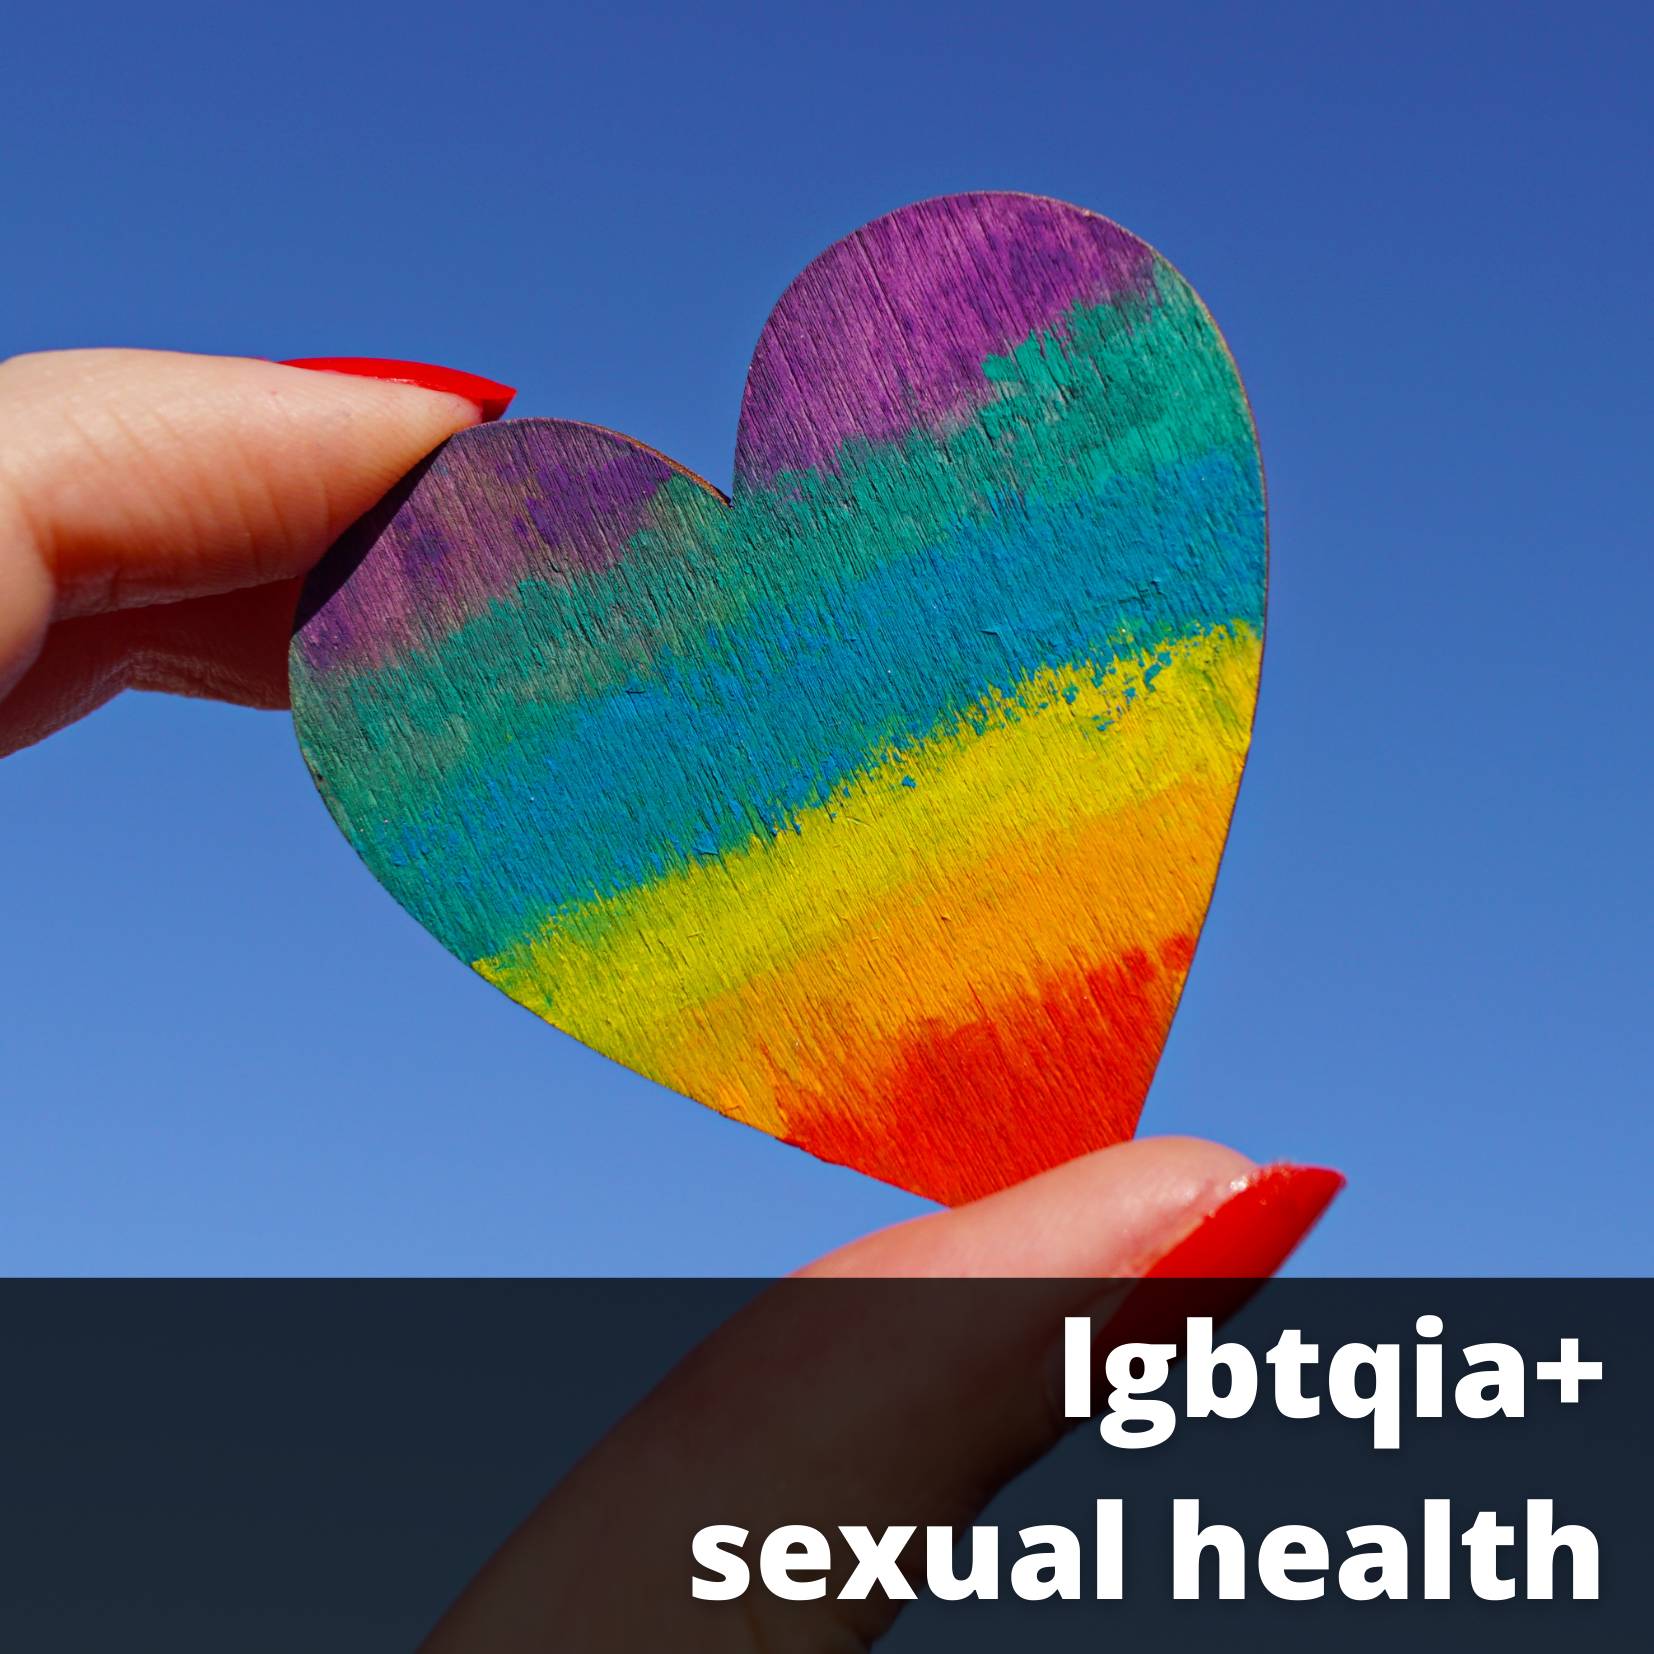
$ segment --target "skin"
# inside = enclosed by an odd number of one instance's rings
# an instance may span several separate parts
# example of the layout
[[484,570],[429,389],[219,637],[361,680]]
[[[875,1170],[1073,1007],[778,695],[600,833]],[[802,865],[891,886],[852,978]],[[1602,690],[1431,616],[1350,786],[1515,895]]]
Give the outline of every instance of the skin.
[[[931,1520],[964,1522],[1009,1478],[1051,1446],[1063,1428],[1046,1379],[1051,1353],[1042,1341],[1058,1308],[1091,1309],[1088,1280],[1139,1276],[1257,1169],[1235,1151],[1195,1140],[1137,1140],[1094,1154],[986,1199],[867,1236],[809,1266],[806,1277],[1042,1277],[1061,1284],[1062,1303],[1027,1301],[1027,1322],[951,1330],[905,1353],[899,1381],[934,1401],[895,1429],[867,1389],[865,1305],[828,1298],[797,1323],[797,1292],[767,1293],[687,1360],[558,1487],[464,1594],[425,1645],[434,1653],[660,1647],[844,1649],[866,1646],[893,1617],[883,1601],[795,1606],[782,1631],[750,1600],[686,1633],[683,1536],[714,1507],[767,1511],[781,1462],[796,1466],[792,1500],[770,1522],[809,1520],[804,1505],[861,1521],[917,1486]],[[105,350],[37,354],[0,363],[0,753],[32,745],[128,688],[171,691],[265,709],[285,709],[287,637],[301,579],[332,541],[432,448],[479,417],[468,400],[407,386],[240,359]],[[658,1594],[615,1554],[599,1513],[625,1500],[635,1556],[671,1558]],[[821,1453],[821,1420],[851,1423],[867,1405],[875,1452]],[[803,1339],[812,1355],[774,1373],[774,1351]],[[748,1398],[761,1371],[769,1404],[755,1417]],[[1006,1403],[984,1411],[969,1400],[988,1391]],[[980,1427],[962,1438],[957,1423],[968,1412]]]

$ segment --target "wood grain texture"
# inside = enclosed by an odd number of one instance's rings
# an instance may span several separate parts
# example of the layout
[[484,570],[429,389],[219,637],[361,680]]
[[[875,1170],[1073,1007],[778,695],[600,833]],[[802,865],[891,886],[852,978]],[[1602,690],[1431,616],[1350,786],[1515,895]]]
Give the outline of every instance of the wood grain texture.
[[290,654],[294,711],[303,751],[331,812],[376,875],[450,950],[547,1021],[669,1087],[821,1155],[949,1203],[973,1197],[1132,1133],[1171,1022],[1211,893],[1249,740],[1265,615],[1266,517],[1255,435],[1238,375],[1213,322],[1183,279],[1149,247],[1105,219],[1053,200],[982,193],[925,202],[877,220],[822,254],[789,288],[764,328],[745,388],[732,499],[623,435],[566,421],[524,419],[462,433],[338,546],[313,578]]

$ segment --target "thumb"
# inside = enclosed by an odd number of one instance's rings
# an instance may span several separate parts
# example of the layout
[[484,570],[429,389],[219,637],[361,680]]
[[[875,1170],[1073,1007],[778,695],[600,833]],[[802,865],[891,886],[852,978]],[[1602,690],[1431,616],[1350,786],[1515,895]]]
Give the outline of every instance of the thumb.
[[[1125,1297],[1120,1281],[1181,1275],[1257,1277],[1271,1275],[1339,1190],[1338,1174],[1299,1167],[1262,1168],[1223,1147],[1186,1139],[1156,1139],[1109,1147],[974,1204],[921,1218],[864,1240],[769,1288],[681,1363],[544,1501],[472,1584],[422,1647],[429,1654],[529,1654],[556,1645],[585,1649],[860,1649],[885,1631],[901,1605],[881,1595],[839,1599],[835,1590],[797,1608],[765,1597],[690,1606],[691,1536],[706,1523],[736,1523],[755,1542],[784,1524],[808,1523],[826,1535],[842,1524],[966,1525],[1000,1487],[1054,1445],[1064,1428],[1049,1379],[1066,1314],[1111,1314]],[[1216,1298],[1226,1304],[1245,1294],[1224,1286]]]
[[[19,733],[33,740],[142,676],[142,660],[195,649],[202,635],[258,622],[242,603],[223,615],[189,609],[194,602],[266,586],[291,613],[293,580],[422,457],[456,431],[498,412],[511,393],[490,381],[406,364],[340,364],[342,371],[317,372],[256,360],[123,350],[87,350],[21,356],[0,364],[0,695],[39,671]],[[386,368],[404,370],[404,383],[362,374]],[[72,623],[62,648],[49,635],[58,621]],[[279,678],[277,657],[262,665]]]

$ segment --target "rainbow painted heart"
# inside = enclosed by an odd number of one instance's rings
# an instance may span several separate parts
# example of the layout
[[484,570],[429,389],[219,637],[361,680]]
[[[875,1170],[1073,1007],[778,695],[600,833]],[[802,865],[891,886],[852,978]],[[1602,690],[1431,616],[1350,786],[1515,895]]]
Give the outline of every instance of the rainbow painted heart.
[[382,883],[451,951],[552,1024],[663,1084],[818,1154],[950,1203],[983,1193],[1133,1132],[1202,926],[1248,744],[1263,632],[1267,540],[1260,463],[1243,388],[1217,329],[1190,287],[1148,246],[1102,218],[1045,198],[981,193],[929,201],[875,221],[818,257],[788,290],[762,332],[746,386],[731,500],[652,451],[608,430],[555,420],[510,421],[457,436],[335,550],[313,578],[291,653],[293,704],[303,750],[333,816]]

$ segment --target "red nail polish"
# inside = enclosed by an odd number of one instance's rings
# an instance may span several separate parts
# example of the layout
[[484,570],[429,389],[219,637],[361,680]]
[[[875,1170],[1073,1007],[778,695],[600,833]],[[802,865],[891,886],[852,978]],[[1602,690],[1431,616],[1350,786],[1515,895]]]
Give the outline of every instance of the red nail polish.
[[1194,1230],[1145,1272],[1143,1279],[1263,1279],[1275,1274],[1346,1183],[1342,1174],[1328,1169],[1276,1164],[1258,1171],[1244,1186],[1206,1216]]
[[[1261,1169],[1203,1219],[1194,1230],[1133,1282],[1102,1324],[1094,1343],[1094,1362],[1122,1344],[1138,1342],[1184,1344],[1189,1317],[1202,1316],[1221,1326],[1247,1303],[1293,1251],[1345,1184],[1342,1174],[1321,1168],[1275,1165]],[[1064,1351],[1059,1348],[1049,1372],[1059,1374]],[[1145,1282],[1169,1283],[1148,1288]]]
[[516,389],[482,377],[435,365],[402,360],[367,358],[307,358],[285,361],[282,365],[311,370],[374,378],[457,395],[476,403],[485,422],[500,418],[516,393]]

